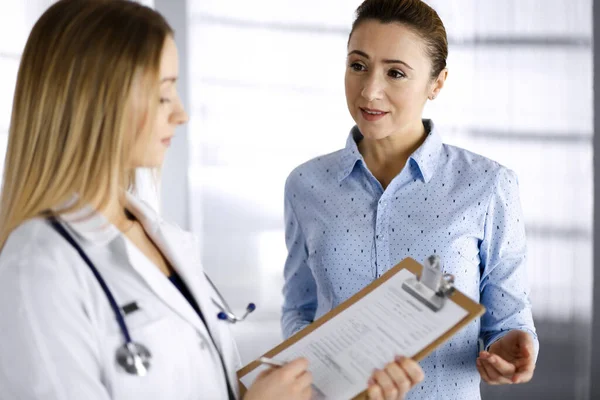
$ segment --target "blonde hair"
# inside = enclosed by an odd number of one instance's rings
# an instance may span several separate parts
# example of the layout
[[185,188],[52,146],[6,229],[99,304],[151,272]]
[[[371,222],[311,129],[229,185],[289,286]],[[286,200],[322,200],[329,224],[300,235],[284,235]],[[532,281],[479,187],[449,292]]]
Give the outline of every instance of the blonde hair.
[[[158,101],[160,59],[165,39],[174,32],[162,16],[148,7],[126,0],[61,0],[49,8],[36,23],[27,41],[19,68],[11,119],[0,203],[0,249],[14,229],[26,220],[36,217],[72,199],[77,193],[77,202],[71,205],[69,211],[88,204],[101,209],[122,190],[135,188],[135,174],[127,165],[134,143],[144,139],[143,132],[147,132]],[[134,84],[137,92],[132,94]]]

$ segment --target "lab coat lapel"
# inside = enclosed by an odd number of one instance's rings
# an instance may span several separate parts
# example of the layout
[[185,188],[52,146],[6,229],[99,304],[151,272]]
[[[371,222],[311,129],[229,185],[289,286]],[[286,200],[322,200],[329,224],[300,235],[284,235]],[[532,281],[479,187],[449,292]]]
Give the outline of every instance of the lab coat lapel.
[[165,243],[165,247],[173,250],[172,258],[176,264],[177,270],[197,302],[203,314],[214,341],[222,357],[229,375],[229,380],[233,386],[233,390],[237,392],[236,378],[235,371],[241,367],[237,349],[229,331],[229,323],[218,319],[217,315],[220,311],[213,303],[213,299],[220,304],[221,300],[218,294],[204,275],[201,264],[199,246],[195,236],[167,224],[162,224],[159,231],[159,235]]
[[198,245],[193,235],[166,224],[161,224],[157,234],[158,240],[164,244],[164,249],[175,268],[185,283],[197,302],[204,316],[204,318],[218,346],[220,347],[220,339],[218,333],[219,324],[224,324],[217,317],[218,312],[212,303],[212,297],[209,295],[212,291],[206,280],[201,264]]
[[[186,299],[179,291],[165,276],[135,245],[128,243],[126,247],[132,266],[145,281],[159,298],[184,319],[190,323],[200,332],[206,334],[206,329],[199,316]],[[144,227],[147,234],[160,249],[164,255],[174,266],[179,273],[181,262],[180,254],[186,254],[185,250],[189,245],[189,235],[182,231],[178,231],[177,237],[167,241],[161,231],[166,224],[162,222],[153,210],[133,197],[128,197],[128,202],[132,211]]]
[[195,328],[201,332],[206,332],[202,322],[196,312],[178,290],[156,266],[151,263],[143,253],[132,244],[127,244],[126,246],[131,265],[159,298],[185,320],[192,324]]
[[[208,329],[224,361],[234,392],[238,393],[236,370],[240,368],[241,364],[236,346],[232,339],[228,323],[218,319],[217,315],[220,310],[212,303],[213,298],[220,303],[220,298],[205,277],[200,258],[200,246],[195,236],[177,227],[160,220],[157,214],[132,196],[129,200],[132,210],[138,219],[144,226],[147,233],[171,263],[189,289],[198,304],[206,322],[206,327],[202,322],[197,314],[189,304],[173,285],[168,285],[174,292],[173,296],[170,290],[164,291],[157,277],[142,274],[157,294],[163,298],[171,307],[203,333]],[[153,270],[164,280],[164,275],[155,267]]]

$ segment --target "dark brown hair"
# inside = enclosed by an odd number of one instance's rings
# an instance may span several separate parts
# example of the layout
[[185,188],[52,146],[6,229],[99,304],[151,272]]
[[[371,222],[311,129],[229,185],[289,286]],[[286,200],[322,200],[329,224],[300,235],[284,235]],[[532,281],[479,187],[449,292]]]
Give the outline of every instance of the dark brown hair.
[[350,37],[357,27],[362,23],[368,20],[374,20],[385,24],[390,23],[399,23],[405,25],[416,33],[425,42],[427,54],[431,61],[432,65],[431,78],[435,79],[446,66],[446,61],[448,54],[448,46],[446,32],[443,23],[435,10],[421,0],[366,0],[356,9],[356,18],[352,26]]

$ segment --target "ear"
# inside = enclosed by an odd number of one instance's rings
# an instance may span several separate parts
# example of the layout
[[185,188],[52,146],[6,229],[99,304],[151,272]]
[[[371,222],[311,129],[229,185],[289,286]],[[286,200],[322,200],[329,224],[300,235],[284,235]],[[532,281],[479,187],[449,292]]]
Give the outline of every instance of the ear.
[[428,97],[430,100],[434,100],[437,96],[443,87],[447,78],[448,74],[448,69],[444,68],[438,75],[436,79],[432,82],[429,89],[429,93]]

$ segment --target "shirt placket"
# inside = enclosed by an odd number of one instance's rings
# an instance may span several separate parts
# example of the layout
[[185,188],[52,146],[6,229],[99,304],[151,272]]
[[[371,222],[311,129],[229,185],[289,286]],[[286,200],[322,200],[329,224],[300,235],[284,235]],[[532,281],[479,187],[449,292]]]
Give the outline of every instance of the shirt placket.
[[376,268],[376,277],[379,277],[388,270],[390,265],[389,261],[390,257],[389,246],[389,201],[385,193],[379,200],[377,204],[375,231],[375,254],[376,258],[375,262]]

